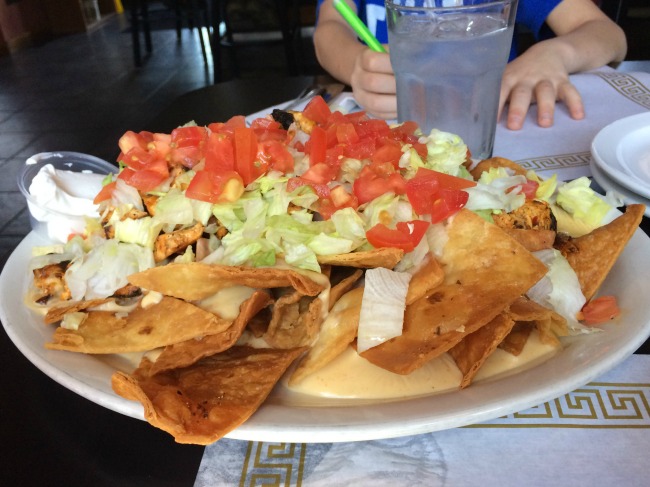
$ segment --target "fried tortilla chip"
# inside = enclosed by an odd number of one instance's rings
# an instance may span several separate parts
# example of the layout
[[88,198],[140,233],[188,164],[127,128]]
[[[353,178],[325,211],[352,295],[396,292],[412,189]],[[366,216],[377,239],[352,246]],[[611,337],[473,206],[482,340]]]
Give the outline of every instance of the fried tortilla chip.
[[207,445],[219,439],[246,421],[261,405],[290,364],[302,353],[304,349],[278,350],[235,346],[224,352],[203,359],[190,367],[175,369],[152,376],[147,369],[150,364],[146,360],[131,376],[120,371],[112,375],[112,388],[121,397],[143,403],[145,418],[150,424],[171,434],[178,443],[186,443]]
[[91,311],[76,331],[60,327],[55,330],[52,342],[44,344],[47,349],[63,350],[93,354],[102,353],[121,353],[146,351],[198,337],[222,332],[230,327],[231,321],[222,319],[187,302],[169,297],[163,297],[161,301],[145,308],[139,307],[124,316],[122,314],[105,311]]
[[478,180],[483,172],[488,171],[492,168],[499,168],[501,167],[510,169],[517,175],[526,175],[526,171],[523,167],[509,159],[498,157],[492,157],[478,163],[474,168],[470,170],[470,173],[475,180]]
[[113,300],[108,298],[103,298],[101,299],[97,299],[60,303],[50,308],[47,312],[44,318],[44,324],[52,324],[61,321],[66,313],[81,311],[92,308]]
[[536,327],[540,335],[540,340],[544,343],[556,346],[560,345],[558,337],[569,335],[567,320],[558,313],[535,302],[524,297],[520,297],[511,304],[508,309],[509,316],[518,323],[522,322],[526,322],[530,323]]
[[499,345],[500,348],[514,356],[519,356],[523,350],[534,328],[533,324],[529,322],[515,322],[515,323],[512,329]]
[[362,356],[374,364],[396,373],[407,374],[448,350],[469,334],[477,330],[489,322],[545,275],[547,269],[542,263],[499,228],[467,210],[460,210],[446,227],[448,239],[439,259],[445,272],[444,281],[433,293],[406,306],[403,331],[401,335],[363,352]]
[[317,297],[305,296],[295,291],[279,298],[274,303],[271,320],[264,336],[265,341],[274,348],[288,349],[311,345],[315,339],[323,319],[323,308],[326,304]]
[[313,346],[301,360],[298,366],[292,374],[289,380],[289,385],[296,384],[309,375],[319,370],[340,355],[355,339],[358,326],[363,294],[363,288],[359,287],[352,290],[343,295],[336,303],[323,323],[317,339]]
[[552,248],[555,241],[556,232],[552,230],[534,229],[528,229],[511,228],[507,229],[503,229],[506,233],[516,240],[529,251],[532,252]]
[[322,255],[316,256],[320,265],[328,265],[345,266],[361,268],[372,268],[383,267],[391,270],[400,261],[404,254],[403,250],[395,248],[379,248],[367,251],[351,252],[353,253],[330,255]]
[[357,268],[354,272],[341,280],[332,286],[330,290],[328,310],[331,310],[336,303],[340,298],[354,287],[358,281],[363,275],[363,271]]
[[406,305],[412,304],[419,299],[430,294],[437,287],[444,281],[444,270],[438,261],[430,254],[429,254],[423,264],[413,275],[410,281],[406,298]]
[[515,323],[506,313],[501,313],[487,324],[474,332],[464,337],[461,341],[451,348],[448,352],[454,360],[463,375],[460,386],[461,388],[465,388],[469,386],[476,374],[487,358],[491,355],[506,336],[511,330]]
[[220,333],[204,336],[199,339],[192,339],[166,346],[158,356],[151,366],[149,372],[155,374],[164,371],[188,366],[205,357],[224,351],[234,345],[251,319],[260,311],[272,302],[271,296],[266,291],[255,291],[252,296],[241,304],[239,314],[230,327]]
[[645,212],[645,206],[640,204],[630,204],[627,208],[625,213],[609,223],[592,231],[588,234],[575,238],[570,238],[556,242],[555,247],[562,253],[576,273],[584,295],[588,302],[594,296],[626,245],[638,227]]
[[[203,299],[212,295],[221,289],[236,285],[241,285],[256,288],[265,288],[292,287],[304,295],[314,296],[323,290],[326,286],[319,274],[280,268],[257,268],[238,266],[227,266],[194,262],[192,263],[171,263],[164,266],[155,267],[129,276],[129,282],[144,289],[156,291],[166,295],[190,301]],[[308,277],[313,276],[318,282]]]

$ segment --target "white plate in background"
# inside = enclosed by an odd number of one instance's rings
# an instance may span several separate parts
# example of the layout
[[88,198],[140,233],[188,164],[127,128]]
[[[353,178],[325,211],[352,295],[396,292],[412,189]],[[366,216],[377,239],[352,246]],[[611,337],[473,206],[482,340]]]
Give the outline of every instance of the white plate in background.
[[645,198],[650,198],[650,112],[624,118],[610,124],[597,133],[591,145],[592,158],[595,165],[610,178],[620,185]]

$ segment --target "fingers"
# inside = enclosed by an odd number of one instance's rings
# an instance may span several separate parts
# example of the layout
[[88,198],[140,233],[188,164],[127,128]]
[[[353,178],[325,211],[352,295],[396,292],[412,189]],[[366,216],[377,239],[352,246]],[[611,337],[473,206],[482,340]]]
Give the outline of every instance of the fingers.
[[522,128],[525,118],[533,98],[533,93],[531,88],[525,85],[517,85],[510,91],[509,98],[509,104],[506,123],[507,128],[514,130],[518,130]]
[[396,83],[389,57],[386,53],[377,53],[367,49],[357,58],[351,78],[351,84],[356,101],[369,113],[377,117],[389,119],[397,117]]
[[585,117],[584,107],[581,96],[575,86],[569,82],[561,86],[558,92],[558,99],[564,102],[568,109],[571,117],[576,120],[581,120]]
[[526,115],[532,103],[537,103],[537,124],[545,128],[553,126],[556,101],[561,101],[565,103],[572,118],[578,120],[584,118],[584,107],[581,96],[575,86],[567,80],[560,83],[557,87],[549,80],[543,80],[534,85],[520,84],[513,87],[509,92],[502,90],[499,109],[499,116],[503,109],[501,103],[509,102],[506,125],[510,130],[518,130],[522,128]]

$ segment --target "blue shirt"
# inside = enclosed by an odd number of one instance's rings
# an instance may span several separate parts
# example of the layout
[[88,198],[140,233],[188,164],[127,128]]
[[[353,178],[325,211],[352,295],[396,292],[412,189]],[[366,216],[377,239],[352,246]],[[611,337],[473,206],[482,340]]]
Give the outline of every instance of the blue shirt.
[[[549,14],[562,0],[519,0],[516,15],[516,24],[522,25],[526,27],[532,32],[536,39],[540,39],[543,33],[542,29]],[[385,4],[384,0],[354,0],[357,7],[358,15],[380,42],[384,44],[388,42]],[[318,10],[324,0],[318,0]],[[514,48],[511,54],[511,60],[514,56]]]

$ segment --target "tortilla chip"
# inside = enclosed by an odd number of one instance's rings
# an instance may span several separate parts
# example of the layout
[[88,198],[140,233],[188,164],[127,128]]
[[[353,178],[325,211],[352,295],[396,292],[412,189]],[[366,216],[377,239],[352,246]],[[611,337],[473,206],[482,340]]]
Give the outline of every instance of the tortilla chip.
[[641,222],[645,211],[645,206],[640,204],[632,204],[627,207],[626,212],[608,224],[598,228],[583,236],[556,242],[556,248],[562,253],[576,273],[584,295],[588,302],[594,296],[621,253]]
[[311,374],[328,364],[344,351],[355,339],[358,326],[363,294],[363,288],[359,287],[352,290],[342,296],[336,303],[323,323],[318,338],[310,350],[301,360],[298,366],[292,374],[289,380],[289,385],[296,384]]
[[470,385],[474,377],[487,358],[495,351],[497,347],[511,330],[515,323],[506,313],[501,313],[487,324],[474,332],[466,336],[457,344],[448,351],[456,363],[463,375],[461,382],[460,387],[464,388]]
[[52,324],[61,321],[66,313],[76,312],[95,307],[113,300],[108,298],[104,298],[102,299],[97,299],[60,303],[51,307],[47,312],[44,318],[44,324]]
[[561,346],[558,337],[570,335],[566,319],[558,313],[535,302],[524,297],[520,297],[511,304],[508,309],[508,313],[511,318],[517,322],[529,322],[537,328],[542,342],[550,345]]
[[315,339],[323,319],[323,309],[324,303],[322,299],[302,295],[295,291],[277,299],[273,307],[271,320],[264,336],[265,341],[274,348],[288,349],[311,345]]
[[508,228],[507,229],[503,229],[506,233],[516,240],[529,251],[532,252],[552,248],[555,241],[556,232],[552,230],[532,229]]
[[433,293],[405,307],[403,334],[361,353],[363,357],[376,365],[398,374],[407,374],[448,350],[469,334],[477,330],[489,322],[545,275],[547,269],[541,262],[500,229],[467,210],[461,210],[447,224],[448,239],[439,260],[445,272],[444,281]]
[[205,357],[219,353],[234,345],[251,319],[260,311],[272,302],[270,295],[263,291],[255,291],[240,307],[240,312],[229,328],[220,333],[205,336],[199,339],[192,339],[166,346],[150,367],[150,373],[155,374],[167,370],[186,367]]
[[202,336],[223,332],[231,325],[231,321],[222,319],[189,303],[170,297],[163,297],[161,301],[146,308],[139,307],[126,315],[105,311],[91,311],[76,331],[58,327],[53,336],[53,342],[44,344],[47,349],[63,350],[93,354],[102,353],[121,353],[146,351]]
[[529,322],[515,322],[515,323],[512,329],[499,345],[500,348],[514,356],[519,356],[523,350],[534,328],[533,324]]
[[206,445],[219,439],[245,422],[262,404],[282,375],[303,349],[283,350],[263,349],[235,346],[222,353],[205,358],[189,367],[171,370],[152,376],[147,369],[151,362],[145,361],[131,376],[120,371],[112,375],[112,387],[117,394],[127,399],[143,403],[145,418],[150,424],[171,434],[177,442]]
[[378,248],[374,250],[354,252],[346,254],[328,255],[322,255],[316,256],[319,264],[354,267],[361,268],[373,268],[382,267],[392,269],[401,259],[404,254],[403,250],[395,248]]
[[[129,282],[144,289],[156,291],[166,295],[190,301],[203,299],[214,294],[221,289],[235,285],[240,285],[256,288],[265,288],[292,287],[304,295],[315,296],[324,289],[326,285],[317,273],[304,271],[298,272],[290,269],[276,268],[256,268],[240,266],[227,266],[195,262],[191,263],[171,263],[164,266],[155,267],[129,276]],[[312,280],[309,275],[321,281]]]
[[430,254],[429,254],[423,264],[413,275],[410,281],[406,298],[406,305],[412,304],[419,299],[430,294],[437,287],[444,281],[444,270],[438,261]]
[[523,167],[509,159],[498,157],[493,157],[488,159],[487,159],[480,162],[470,170],[470,173],[475,180],[478,180],[483,172],[488,171],[492,168],[499,168],[501,167],[510,169],[517,175],[526,175],[526,171]]
[[363,271],[357,269],[348,276],[342,279],[331,287],[330,292],[328,310],[331,310],[341,297],[347,293],[355,286],[358,281],[363,275]]

